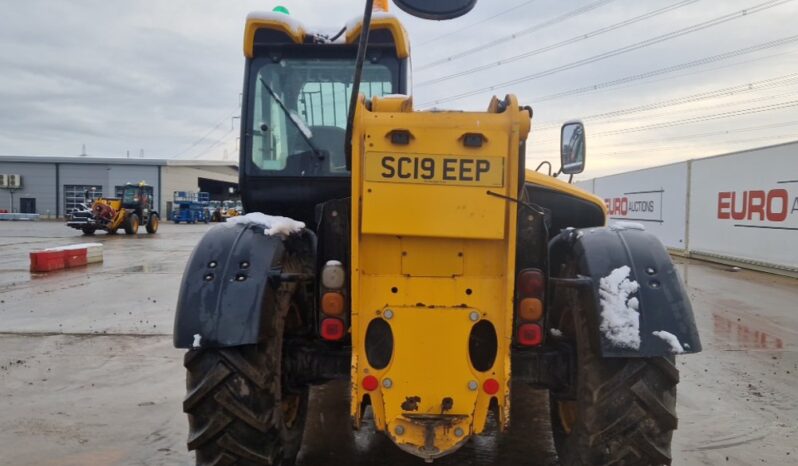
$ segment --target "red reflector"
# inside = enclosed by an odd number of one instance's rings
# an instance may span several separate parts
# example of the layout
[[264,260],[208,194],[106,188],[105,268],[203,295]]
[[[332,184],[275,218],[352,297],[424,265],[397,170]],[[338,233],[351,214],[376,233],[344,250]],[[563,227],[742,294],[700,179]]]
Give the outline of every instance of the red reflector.
[[531,269],[520,272],[517,285],[521,293],[522,297],[543,297],[544,285],[543,274],[538,269]]
[[378,380],[374,375],[369,375],[363,378],[362,384],[363,388],[368,391],[373,391],[377,389],[379,384]]
[[327,318],[321,321],[321,335],[323,339],[330,341],[335,341],[339,340],[343,338],[345,334],[344,324],[341,320],[333,318]]
[[495,395],[499,390],[499,382],[494,379],[487,379],[483,384],[483,389],[487,394],[491,395]]
[[517,336],[518,343],[523,346],[536,346],[542,344],[542,329],[538,324],[526,323],[519,326]]

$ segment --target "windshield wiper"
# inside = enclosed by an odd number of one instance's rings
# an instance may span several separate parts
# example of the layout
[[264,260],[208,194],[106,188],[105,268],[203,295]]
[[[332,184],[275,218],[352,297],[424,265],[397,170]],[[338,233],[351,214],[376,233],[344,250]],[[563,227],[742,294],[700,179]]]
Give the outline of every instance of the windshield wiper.
[[265,81],[261,75],[258,79],[264,87],[278,104],[291,122],[297,129],[303,138],[313,151],[319,158],[323,158],[324,156],[322,152],[315,146],[311,140],[312,136],[312,132],[300,118],[299,116],[289,110],[281,99]]

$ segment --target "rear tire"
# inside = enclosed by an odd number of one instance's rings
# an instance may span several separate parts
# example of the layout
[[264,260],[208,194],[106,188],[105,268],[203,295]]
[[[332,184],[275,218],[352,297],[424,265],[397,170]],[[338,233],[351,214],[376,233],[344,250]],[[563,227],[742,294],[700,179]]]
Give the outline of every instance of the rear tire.
[[82,230],[83,234],[87,236],[93,236],[95,232],[96,229],[92,227],[83,227]]
[[308,404],[308,388],[303,387],[290,391],[285,387],[282,364],[283,337],[286,317],[291,306],[291,297],[294,290],[281,288],[264,305],[262,316],[264,330],[263,341],[257,345],[191,350],[185,355],[185,366],[187,370],[187,394],[183,407],[189,418],[189,430],[188,449],[196,451],[197,466],[224,465],[249,466],[293,464],[300,449]]
[[185,355],[188,394],[184,401],[184,410],[189,416],[190,431],[188,441],[188,450],[196,450],[196,462],[198,466],[225,464],[248,466],[293,464],[301,443],[308,403],[308,389],[296,394],[280,393],[279,364],[271,350],[273,346],[268,343],[220,349],[192,350]]
[[577,356],[576,367],[576,400],[566,400],[550,394],[550,403],[553,434],[561,466],[589,465],[671,465],[671,437],[677,426],[676,406],[676,386],[679,380],[679,372],[672,357],[642,358],[603,358],[591,342],[589,325],[576,296],[572,295],[558,325],[564,339],[575,344]]
[[125,219],[124,226],[125,233],[129,235],[137,234],[139,226],[140,221],[138,216],[134,213],[129,215],[127,219]]
[[147,233],[152,234],[156,233],[158,229],[159,225],[159,218],[157,214],[150,214],[146,225],[146,229]]

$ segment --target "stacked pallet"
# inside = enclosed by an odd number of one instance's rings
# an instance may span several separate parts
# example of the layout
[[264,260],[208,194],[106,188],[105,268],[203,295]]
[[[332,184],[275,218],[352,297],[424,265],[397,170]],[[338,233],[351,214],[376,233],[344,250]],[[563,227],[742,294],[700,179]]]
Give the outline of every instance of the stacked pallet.
[[98,263],[103,261],[102,243],[82,243],[77,244],[44,249],[39,251],[34,251],[30,253],[30,271],[36,273],[49,272],[66,268],[70,268],[82,266],[92,263]]

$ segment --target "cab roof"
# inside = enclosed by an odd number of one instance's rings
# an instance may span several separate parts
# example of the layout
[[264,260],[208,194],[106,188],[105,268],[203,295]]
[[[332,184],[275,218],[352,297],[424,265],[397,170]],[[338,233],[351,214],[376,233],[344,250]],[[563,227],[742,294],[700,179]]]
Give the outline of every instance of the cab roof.
[[[356,17],[346,23],[343,33],[333,41],[329,35],[317,32],[307,27],[296,19],[286,14],[273,12],[254,12],[247,15],[244,39],[244,55],[248,58],[253,58],[256,46],[268,45],[303,44],[319,46],[330,44],[356,44],[360,36],[362,28],[362,17]],[[394,47],[399,58],[407,58],[410,53],[410,48],[407,34],[398,18],[388,13],[382,12],[373,12],[371,22],[370,45],[389,45]]]

